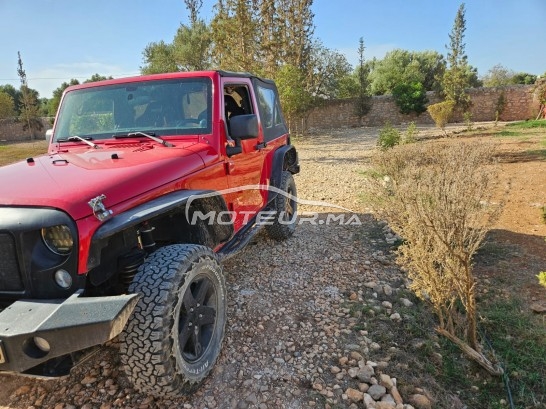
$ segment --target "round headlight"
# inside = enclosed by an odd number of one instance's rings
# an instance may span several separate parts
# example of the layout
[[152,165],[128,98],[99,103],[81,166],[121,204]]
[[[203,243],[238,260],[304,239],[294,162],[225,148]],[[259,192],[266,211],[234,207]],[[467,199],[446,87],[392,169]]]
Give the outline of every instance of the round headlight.
[[56,226],[49,227],[41,229],[42,238],[45,244],[53,253],[64,256],[69,254],[72,249],[74,244],[72,234],[69,227],[65,225],[58,225]]

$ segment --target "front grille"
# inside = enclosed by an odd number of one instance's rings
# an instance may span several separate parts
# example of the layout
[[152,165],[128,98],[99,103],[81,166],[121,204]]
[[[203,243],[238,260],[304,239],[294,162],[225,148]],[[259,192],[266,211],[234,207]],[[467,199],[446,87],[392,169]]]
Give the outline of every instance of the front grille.
[[10,234],[0,233],[0,291],[19,291],[24,289],[17,260],[15,243],[13,238]]

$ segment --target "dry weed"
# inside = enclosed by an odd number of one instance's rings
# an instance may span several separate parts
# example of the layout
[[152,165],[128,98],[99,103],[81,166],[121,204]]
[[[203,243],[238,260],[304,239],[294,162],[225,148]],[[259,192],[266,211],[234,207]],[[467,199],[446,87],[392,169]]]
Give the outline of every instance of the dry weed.
[[493,148],[492,144],[458,141],[442,144],[430,144],[424,143],[400,146],[387,152],[378,152],[373,159],[376,177],[371,180],[372,205],[379,216],[387,220],[392,228],[405,240],[399,248],[397,262],[406,269],[412,282],[411,287],[417,296],[431,304],[439,318],[439,329],[466,341],[470,347],[479,351],[476,317],[475,282],[472,270],[472,259],[490,226],[499,213],[500,206],[490,204],[490,196],[496,181],[496,170],[492,158]]

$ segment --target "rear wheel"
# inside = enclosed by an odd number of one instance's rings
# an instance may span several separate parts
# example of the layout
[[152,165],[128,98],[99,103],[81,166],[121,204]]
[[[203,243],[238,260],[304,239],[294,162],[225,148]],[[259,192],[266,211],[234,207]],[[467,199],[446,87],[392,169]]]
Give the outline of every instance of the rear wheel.
[[292,175],[289,171],[283,171],[279,188],[284,192],[284,194],[278,193],[274,201],[275,218],[272,224],[266,225],[266,231],[271,238],[281,241],[286,239],[292,236],[295,230],[297,213],[297,200],[296,202],[297,192],[295,182]]
[[121,357],[124,368],[130,380],[139,391],[152,395],[175,397],[189,392],[209,374],[220,352],[226,318],[226,291],[223,273],[214,253],[208,247],[197,245],[172,245],[160,249],[153,253],[140,268],[129,289],[132,293],[138,293],[142,295],[126,328],[121,337]]

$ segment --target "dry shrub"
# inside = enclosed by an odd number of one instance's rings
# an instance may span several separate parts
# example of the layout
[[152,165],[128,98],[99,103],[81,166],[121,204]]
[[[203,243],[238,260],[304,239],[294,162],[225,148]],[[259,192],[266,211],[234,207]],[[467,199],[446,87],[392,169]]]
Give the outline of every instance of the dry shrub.
[[406,269],[412,282],[411,287],[418,297],[430,303],[439,318],[439,332],[456,342],[463,340],[474,350],[479,351],[476,324],[475,280],[472,271],[472,258],[499,211],[499,206],[490,205],[490,197],[496,178],[495,167],[492,163],[492,145],[483,143],[452,142],[442,144],[434,143],[403,145],[386,152],[378,152],[374,158],[375,175],[381,175],[371,180],[372,205],[379,216],[388,221],[393,230],[403,237],[404,243],[399,247],[397,262]]
[[428,112],[434,121],[437,127],[441,129],[445,132],[445,127],[452,115],[456,104],[452,101],[445,101],[430,105],[426,108]]

